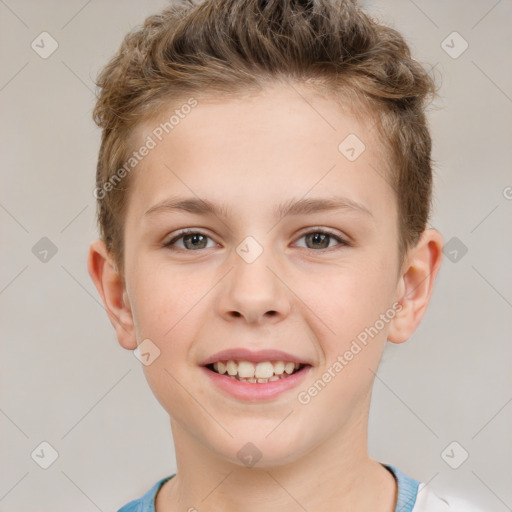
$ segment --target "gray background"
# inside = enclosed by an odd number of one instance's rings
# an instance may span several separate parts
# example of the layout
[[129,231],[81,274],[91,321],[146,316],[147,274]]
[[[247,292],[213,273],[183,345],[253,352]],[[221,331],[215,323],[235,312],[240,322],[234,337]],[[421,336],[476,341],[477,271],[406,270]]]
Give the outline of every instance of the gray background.
[[[91,120],[97,72],[118,47],[127,31],[166,5],[166,1],[101,1],[0,0],[1,66],[0,70],[1,160],[0,214],[2,245],[0,272],[1,343],[0,376],[0,428],[2,433],[0,483],[0,511],[5,512],[111,511],[145,492],[155,481],[176,471],[169,419],[150,391],[137,358],[120,347],[86,269],[87,246],[96,236],[92,190],[100,133]],[[442,77],[441,98],[430,116],[433,131],[436,187],[432,223],[458,253],[455,262],[445,256],[431,304],[420,327],[408,343],[387,347],[375,384],[369,438],[371,455],[430,485],[435,491],[461,494],[493,512],[512,510],[511,415],[511,253],[512,71],[510,66],[512,9],[511,0],[451,1],[391,0],[366,4],[372,14],[404,33],[417,59],[434,67]],[[44,60],[30,46],[46,30],[60,45],[53,54]],[[45,256],[33,248],[43,236],[51,239],[58,253]],[[38,445],[46,440],[59,454],[49,469],[42,469],[31,456],[41,464],[51,453]],[[461,50],[461,39],[446,38],[456,30],[470,45],[457,59],[445,52]],[[465,449],[470,456],[456,469],[451,468],[462,461]],[[455,440],[458,445],[443,452]]]

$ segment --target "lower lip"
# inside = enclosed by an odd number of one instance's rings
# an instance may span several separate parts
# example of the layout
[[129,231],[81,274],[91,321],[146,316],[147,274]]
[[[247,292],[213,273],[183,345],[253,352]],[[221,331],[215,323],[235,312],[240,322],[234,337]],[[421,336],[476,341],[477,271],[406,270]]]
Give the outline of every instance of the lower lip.
[[306,366],[299,371],[287,377],[275,381],[264,383],[251,383],[239,381],[224,375],[219,374],[205,367],[200,367],[218,388],[240,400],[251,401],[260,401],[274,398],[282,393],[295,387],[304,379],[311,369],[311,366]]

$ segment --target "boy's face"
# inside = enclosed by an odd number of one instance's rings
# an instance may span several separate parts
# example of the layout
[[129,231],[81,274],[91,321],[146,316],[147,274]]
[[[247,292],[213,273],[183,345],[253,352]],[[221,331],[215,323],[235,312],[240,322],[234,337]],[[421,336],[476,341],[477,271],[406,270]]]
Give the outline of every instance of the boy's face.
[[[149,338],[161,354],[143,370],[154,394],[170,415],[177,445],[186,438],[208,454],[214,453],[240,465],[237,453],[249,441],[263,454],[259,466],[287,463],[321,446],[340,450],[340,439],[349,444],[365,435],[371,389],[393,316],[393,303],[399,298],[397,205],[394,192],[385,178],[384,159],[371,118],[365,127],[337,108],[335,101],[319,98],[299,86],[274,86],[263,95],[248,100],[199,103],[139,164],[133,174],[125,227],[125,298],[134,320],[133,338],[125,334],[120,341],[128,349]],[[307,361],[311,366],[295,386],[270,399],[241,399],[218,387],[200,364],[222,349],[280,350]],[[312,198],[320,200],[341,199],[359,203],[368,211],[350,207],[276,217],[277,206]],[[161,205],[176,199],[204,200],[225,209],[225,216],[174,210]],[[374,325],[373,334],[357,353],[352,340]],[[161,120],[138,127],[139,147]],[[173,247],[165,245],[185,227],[201,234],[176,240]],[[338,146],[353,133],[366,145],[363,153],[355,136]],[[353,359],[349,360],[343,355],[352,348]],[[343,358],[343,370],[333,364]],[[319,392],[307,392],[316,382]],[[322,230],[332,233],[331,239],[322,235]],[[248,247],[241,242],[252,236]],[[340,243],[335,236],[347,241],[350,245]],[[331,378],[323,376],[330,368]]]

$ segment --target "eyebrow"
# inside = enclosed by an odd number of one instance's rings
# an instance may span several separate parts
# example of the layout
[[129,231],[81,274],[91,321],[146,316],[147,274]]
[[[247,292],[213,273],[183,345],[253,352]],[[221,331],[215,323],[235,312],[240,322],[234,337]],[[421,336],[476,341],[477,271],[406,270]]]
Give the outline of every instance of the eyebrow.
[[[280,219],[287,216],[294,216],[303,215],[326,211],[344,210],[362,213],[373,217],[373,214],[366,206],[359,202],[348,198],[340,197],[330,197],[328,198],[303,198],[298,200],[292,199],[279,205],[273,209],[273,213],[275,217]],[[193,197],[187,198],[173,197],[160,202],[149,208],[144,215],[150,215],[158,212],[179,210],[202,215],[212,215],[222,218],[227,218],[230,214],[230,210],[224,205],[216,205],[208,200]]]

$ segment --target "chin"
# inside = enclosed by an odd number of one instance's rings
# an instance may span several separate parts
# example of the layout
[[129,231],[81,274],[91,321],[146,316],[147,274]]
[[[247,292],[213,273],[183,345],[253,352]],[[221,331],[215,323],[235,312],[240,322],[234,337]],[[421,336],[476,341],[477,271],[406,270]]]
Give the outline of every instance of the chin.
[[288,438],[288,442],[284,442],[280,439],[270,440],[261,435],[253,438],[248,435],[237,436],[229,441],[230,447],[215,446],[214,451],[224,459],[240,467],[268,469],[286,465],[294,463],[298,459],[307,451],[304,446],[295,443]]

